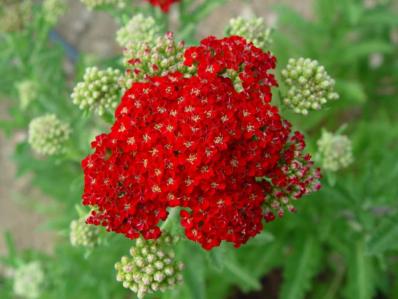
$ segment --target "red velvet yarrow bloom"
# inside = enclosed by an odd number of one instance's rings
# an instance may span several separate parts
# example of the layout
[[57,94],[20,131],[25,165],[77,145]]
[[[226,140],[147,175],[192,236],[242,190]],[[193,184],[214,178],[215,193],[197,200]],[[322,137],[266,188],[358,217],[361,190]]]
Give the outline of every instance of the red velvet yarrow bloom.
[[169,10],[171,5],[175,3],[181,1],[179,0],[146,0],[149,2],[154,6],[159,6],[163,12],[167,13]]
[[[158,238],[161,233],[158,223],[167,219],[169,207],[181,207],[181,223],[188,238],[200,243],[205,249],[210,249],[224,240],[239,246],[261,231],[263,219],[270,221],[276,212],[281,217],[285,209],[293,211],[292,201],[318,188],[319,173],[313,169],[309,156],[303,154],[304,142],[301,133],[292,134],[290,124],[281,118],[276,107],[271,105],[271,87],[277,85],[275,78],[270,72],[275,66],[275,59],[271,54],[263,52],[242,38],[234,36],[218,40],[213,37],[203,40],[200,46],[187,49],[185,53],[186,66],[197,65],[198,73],[189,77],[177,72],[162,76],[148,78],[148,82],[134,83],[125,94],[115,114],[116,120],[110,133],[98,136],[92,145],[96,152],[84,159],[85,185],[83,204],[97,208],[88,219],[88,223],[99,224],[133,239],[141,234],[147,239]],[[242,87],[241,91],[236,90],[233,80],[239,80]]]

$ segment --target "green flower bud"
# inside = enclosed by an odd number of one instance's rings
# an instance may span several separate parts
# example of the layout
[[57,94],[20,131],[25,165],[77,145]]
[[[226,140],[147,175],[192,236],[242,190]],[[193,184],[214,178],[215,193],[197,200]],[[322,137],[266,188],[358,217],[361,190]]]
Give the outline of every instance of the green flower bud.
[[22,30],[28,25],[32,15],[32,2],[29,0],[2,0],[0,3],[0,32],[13,32]]
[[161,28],[153,17],[146,17],[141,14],[139,14],[132,17],[130,21],[123,27],[118,30],[116,36],[116,40],[120,46],[124,48],[129,46],[134,48],[134,46],[130,44],[135,44],[138,48],[137,44],[146,43],[155,44],[156,40],[161,34]]
[[331,171],[337,171],[344,168],[348,167],[353,161],[352,144],[350,140],[347,136],[338,134],[334,134],[326,131],[323,131],[321,138],[317,141],[318,149],[318,153],[317,158],[320,162],[323,169]]
[[336,100],[340,97],[334,90],[335,81],[328,75],[324,67],[314,60],[300,58],[298,59],[289,59],[288,65],[281,71],[282,79],[288,88],[287,95],[283,100],[284,104],[291,108],[294,112],[306,115],[308,114],[309,110],[319,110],[330,100]]
[[82,0],[80,1],[90,9],[94,9],[105,5],[111,5],[121,8],[125,7],[126,3],[126,1],[124,0]]
[[[100,241],[99,234],[100,230],[97,226],[93,225],[86,224],[84,216],[82,218],[72,221],[70,225],[70,241],[73,246],[78,247],[93,248],[99,245]],[[118,262],[115,266],[116,270],[118,266],[120,268],[123,266]]]
[[43,3],[43,7],[45,20],[51,24],[56,24],[59,18],[63,15],[66,10],[66,4],[65,0],[44,0]]
[[102,115],[107,111],[112,112],[117,106],[120,100],[120,88],[118,82],[120,79],[120,70],[109,68],[105,70],[100,70],[96,67],[90,67],[85,70],[82,82],[79,82],[75,87],[71,96],[73,103],[79,106],[81,110],[96,111],[98,115]]
[[[143,298],[146,294],[158,291],[164,291],[168,289],[174,288],[177,284],[182,282],[182,276],[181,272],[183,268],[183,264],[175,260],[175,254],[172,246],[179,240],[164,233],[158,240],[146,240],[142,238],[137,239],[135,246],[130,249],[131,256],[127,257],[122,257],[121,261],[115,264],[115,268],[117,272],[117,280],[122,283],[124,287],[136,293],[138,298]],[[161,252],[161,254],[156,253]]]
[[13,290],[16,295],[23,298],[31,299],[35,299],[40,297],[43,286],[45,279],[44,272],[40,263],[38,262],[32,262],[23,265],[15,270],[14,275],[13,273],[14,281]]
[[130,43],[125,49],[123,62],[125,65],[127,70],[126,75],[122,80],[122,84],[125,88],[129,88],[132,83],[143,81],[150,76],[163,76],[170,72],[178,71],[187,75],[191,75],[194,71],[196,67],[188,67],[184,65],[184,42],[176,42],[172,33],[167,33],[166,35],[156,38],[155,42]]
[[30,122],[29,127],[29,134],[28,141],[31,146],[33,150],[42,155],[48,155],[48,156],[62,153],[64,150],[64,146],[66,142],[69,138],[70,132],[70,128],[68,124],[63,122],[57,118],[54,114],[48,114],[43,116],[35,118]]
[[247,19],[240,17],[231,19],[229,24],[226,29],[227,35],[236,35],[244,37],[247,41],[252,42],[255,46],[264,50],[268,50],[272,43],[271,34],[272,33],[270,28],[268,28],[263,18],[253,18]]
[[32,102],[37,98],[38,92],[36,83],[30,80],[24,80],[26,81],[17,82],[16,87],[18,94],[21,109],[25,110],[30,104]]

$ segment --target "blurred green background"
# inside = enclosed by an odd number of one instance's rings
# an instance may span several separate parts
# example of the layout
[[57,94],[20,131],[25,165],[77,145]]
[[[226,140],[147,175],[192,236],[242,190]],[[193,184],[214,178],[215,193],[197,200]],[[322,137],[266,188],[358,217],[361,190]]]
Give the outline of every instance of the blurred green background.
[[[214,299],[276,298],[287,299],[311,298],[316,299],[398,299],[398,5],[398,1],[378,0],[254,1],[234,1],[230,0],[211,6],[202,1],[192,4],[199,7],[191,17],[195,20],[195,28],[188,37],[188,43],[195,43],[206,35],[222,36],[230,17],[260,15],[273,30],[271,51],[278,57],[277,76],[290,58],[307,57],[318,60],[336,80],[336,87],[341,99],[307,116],[299,116],[287,111],[282,112],[296,127],[305,132],[309,153],[317,154],[316,142],[324,129],[334,132],[342,128],[353,144],[354,163],[348,168],[337,172],[324,172],[322,191],[302,199],[297,205],[298,212],[266,225],[263,233],[238,250],[226,245],[207,253],[191,242],[181,242],[178,249],[179,255],[186,263],[184,285],[174,291],[154,295],[149,298]],[[4,10],[8,1],[2,0],[0,19],[0,139],[0,229],[4,237],[0,243],[0,299],[18,298],[13,293],[13,272],[22,265],[34,261],[41,262],[45,278],[39,299],[135,298],[134,294],[124,289],[115,279],[114,263],[127,253],[132,241],[108,233],[104,245],[88,253],[83,249],[76,249],[69,244],[69,224],[78,215],[74,207],[80,203],[83,179],[78,160],[90,152],[89,141],[94,134],[106,130],[108,125],[97,117],[83,115],[71,102],[70,95],[73,85],[81,79],[85,68],[92,65],[120,67],[121,50],[115,42],[115,31],[134,14],[141,11],[165,18],[140,3],[121,12],[110,7],[96,12],[89,11],[78,1],[66,1],[66,11],[55,23],[45,18],[41,1],[35,1],[27,22],[19,16],[20,24],[11,31],[7,26],[11,12]],[[27,128],[31,119],[47,112],[55,113],[72,124],[73,132],[71,142],[79,155],[44,159],[33,154],[27,141]],[[27,109],[22,107],[16,84],[25,80],[36,81],[37,98]],[[172,9],[169,22],[171,30],[182,32],[178,13]]]

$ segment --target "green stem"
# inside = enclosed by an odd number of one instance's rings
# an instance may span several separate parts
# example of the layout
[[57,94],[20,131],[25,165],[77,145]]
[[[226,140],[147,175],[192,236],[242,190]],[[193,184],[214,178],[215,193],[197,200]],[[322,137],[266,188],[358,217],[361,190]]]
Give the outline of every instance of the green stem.
[[334,277],[329,289],[327,291],[323,299],[331,299],[335,298],[336,294],[340,288],[342,282],[344,277],[345,271],[344,267],[340,267],[342,268],[338,269],[336,274]]

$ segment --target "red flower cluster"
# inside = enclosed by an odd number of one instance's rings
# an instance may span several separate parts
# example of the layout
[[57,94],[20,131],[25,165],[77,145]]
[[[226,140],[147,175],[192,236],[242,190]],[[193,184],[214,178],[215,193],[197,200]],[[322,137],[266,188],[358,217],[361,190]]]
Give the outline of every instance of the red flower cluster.
[[159,6],[163,12],[167,13],[169,11],[170,7],[173,3],[179,2],[181,0],[146,0],[149,2],[154,6]]
[[[277,85],[275,78],[269,71],[275,67],[275,58],[248,43],[242,38],[235,36],[219,40],[213,37],[203,40],[200,46],[187,49],[185,53],[185,64],[198,66],[198,74],[187,78],[179,73],[171,73],[166,76],[149,78],[148,82],[136,83],[126,92],[115,114],[116,120],[109,134],[99,135],[92,144],[95,152],[82,162],[85,174],[85,188],[82,203],[96,208],[88,219],[88,223],[105,226],[108,230],[124,234],[133,240],[141,234],[148,239],[160,237],[161,232],[157,224],[167,218],[169,207],[181,207],[181,223],[188,238],[198,242],[207,250],[219,245],[222,240],[232,242],[238,247],[262,230],[262,219],[272,220],[273,210],[281,215],[284,208],[291,209],[289,200],[297,198],[319,187],[317,183],[318,174],[313,175],[311,159],[302,153],[304,146],[302,135],[298,134],[291,135],[290,123],[281,119],[277,108],[271,105],[271,87]],[[243,90],[237,91],[233,85],[238,80]]]

